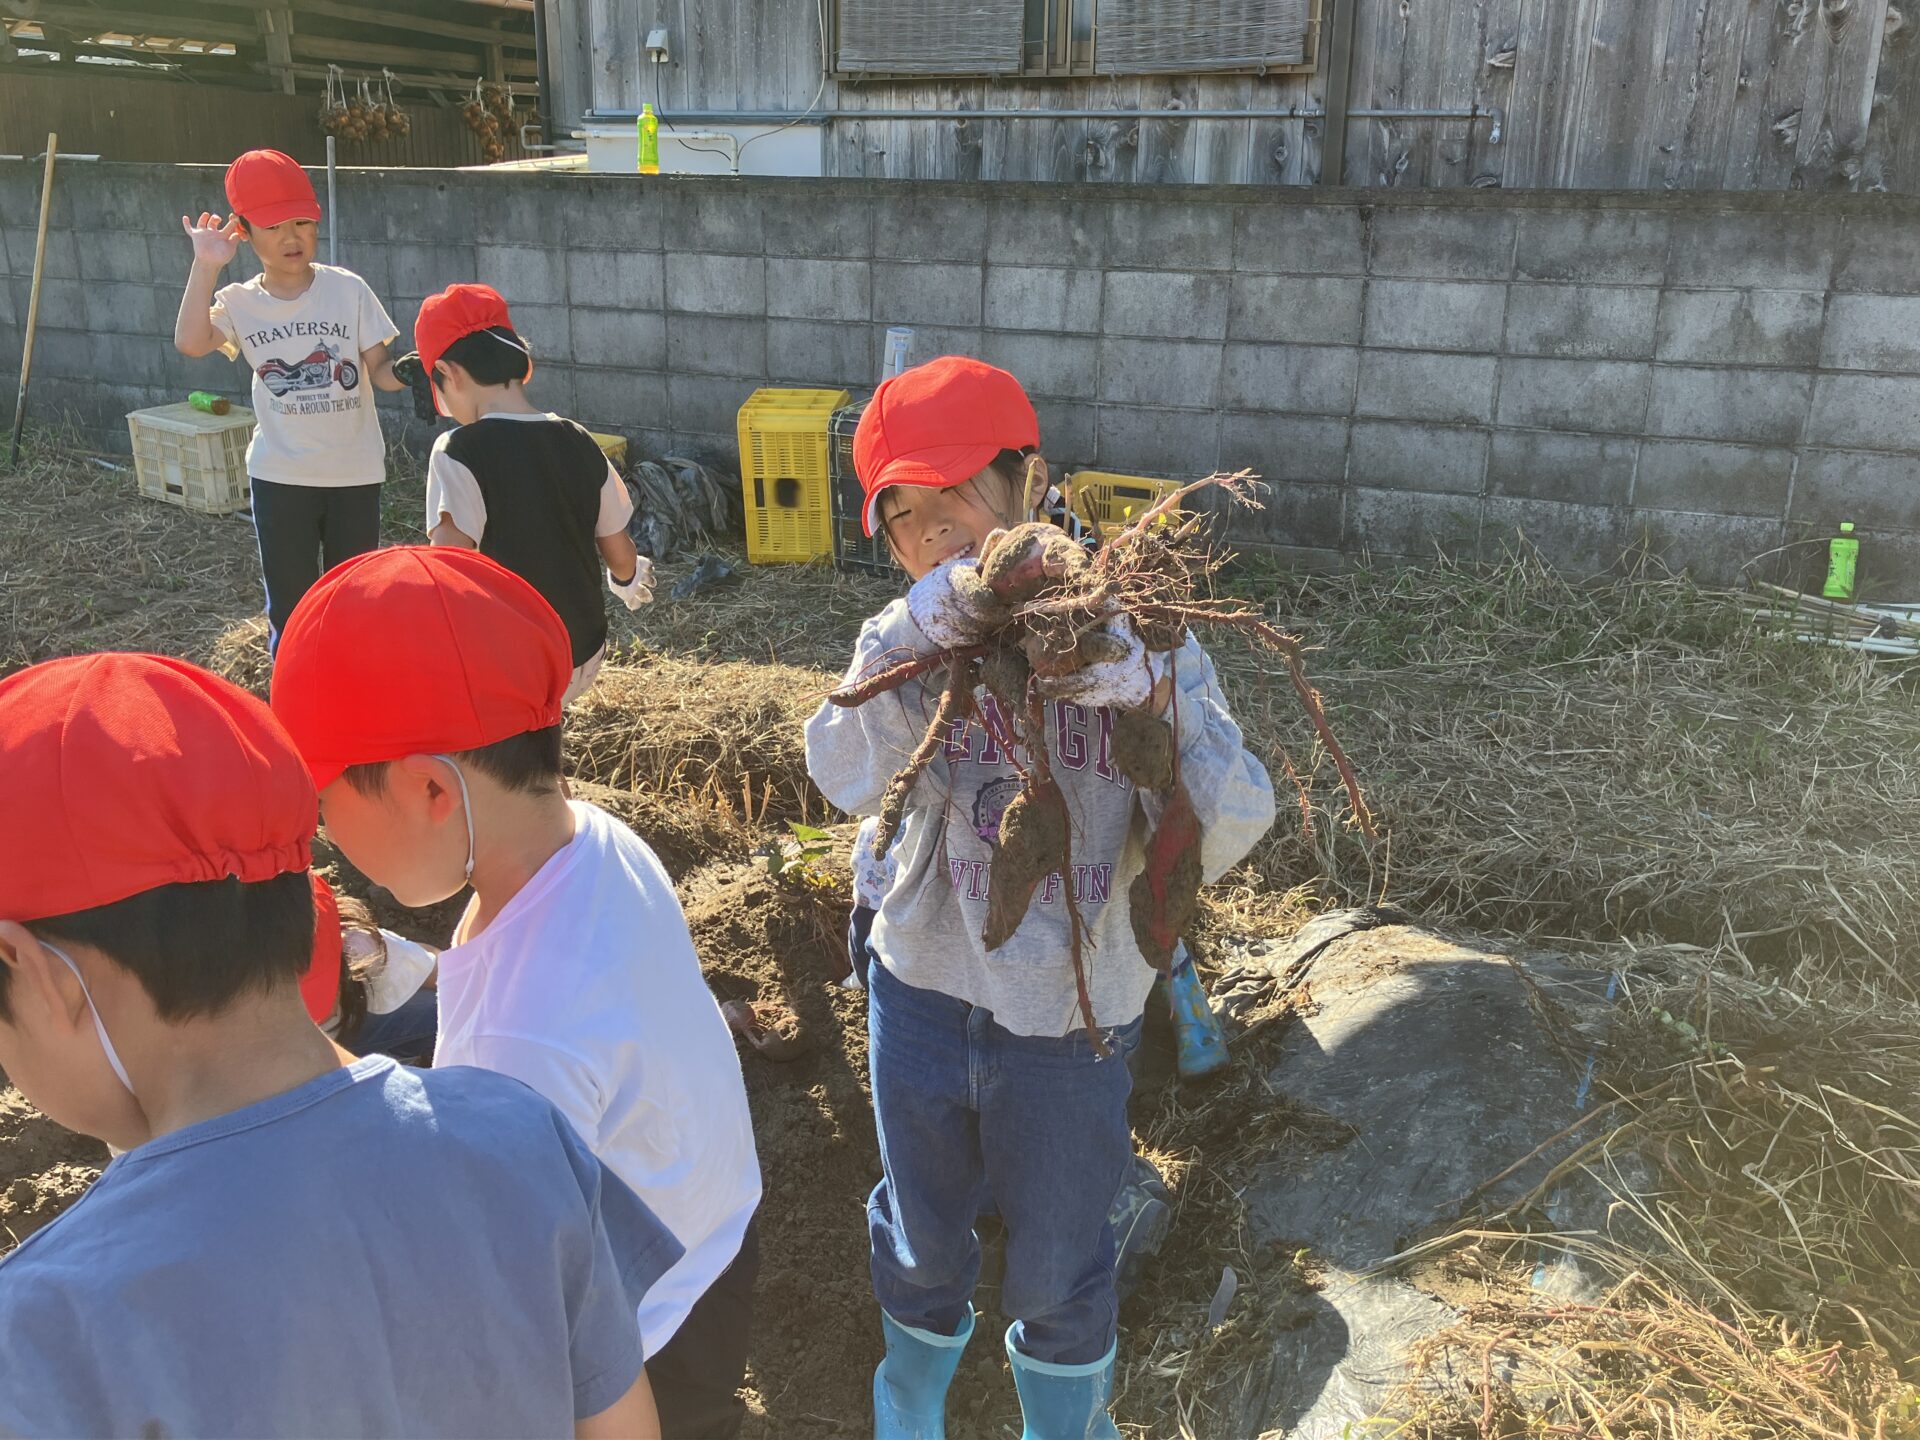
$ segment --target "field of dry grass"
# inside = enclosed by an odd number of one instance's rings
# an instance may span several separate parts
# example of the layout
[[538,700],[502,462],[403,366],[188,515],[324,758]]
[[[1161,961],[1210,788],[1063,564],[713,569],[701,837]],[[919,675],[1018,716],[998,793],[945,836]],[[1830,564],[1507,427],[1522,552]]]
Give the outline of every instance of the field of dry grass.
[[[1310,787],[1312,829],[1288,808],[1266,845],[1208,899],[1207,932],[1284,936],[1320,907],[1387,898],[1434,922],[1577,952],[1616,971],[1621,1009],[1573,1155],[1638,1219],[1643,1247],[1544,1232],[1524,1206],[1481,1215],[1405,1256],[1479,1275],[1483,1299],[1430,1348],[1425,1376],[1368,1434],[1449,1437],[1562,1435],[1740,1440],[1920,1435],[1920,848],[1920,719],[1911,669],[1794,643],[1754,627],[1734,599],[1646,570],[1580,586],[1517,554],[1501,564],[1300,577],[1248,560],[1221,578],[1315,648],[1308,663],[1387,833],[1370,843],[1342,824],[1344,805],[1295,701],[1262,655],[1221,645],[1215,655],[1251,744],[1288,753]],[[682,864],[741,859],[792,822],[831,819],[806,778],[798,725],[837,677],[859,622],[891,593],[885,584],[816,567],[748,570],[733,581],[617,619],[614,663],[571,719],[570,760],[580,780],[611,787],[675,845]],[[134,500],[130,476],[46,446],[7,485],[7,524],[0,528],[0,671],[78,648],[152,648],[203,660],[257,689],[267,678],[251,536],[243,520],[198,518]],[[1180,1158],[1255,1104],[1260,1044],[1251,1045],[1213,1114],[1171,1111],[1141,1137],[1168,1158],[1190,1221],[1230,1250],[1237,1197]],[[1131,1374],[1133,1417],[1186,1415],[1238,1353],[1230,1346]],[[1575,1249],[1617,1282],[1602,1304],[1553,1304],[1502,1279],[1554,1248]],[[388,539],[410,538],[418,478],[390,485]],[[1205,1301],[1168,1288],[1156,1318]],[[663,566],[663,594],[691,565]]]

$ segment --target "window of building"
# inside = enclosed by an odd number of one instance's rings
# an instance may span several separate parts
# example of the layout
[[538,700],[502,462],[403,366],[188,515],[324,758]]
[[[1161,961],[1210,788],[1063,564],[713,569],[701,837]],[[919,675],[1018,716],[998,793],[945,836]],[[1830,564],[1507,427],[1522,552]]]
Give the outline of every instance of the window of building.
[[836,66],[841,75],[1063,76],[1295,71],[1314,69],[1323,0],[836,0]]

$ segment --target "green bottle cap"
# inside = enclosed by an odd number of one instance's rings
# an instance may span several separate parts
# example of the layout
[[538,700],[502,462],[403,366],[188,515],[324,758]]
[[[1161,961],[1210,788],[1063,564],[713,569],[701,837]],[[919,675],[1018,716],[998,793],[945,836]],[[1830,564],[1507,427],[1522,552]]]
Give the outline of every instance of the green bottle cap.
[[1841,522],[1840,528],[1841,534],[1852,534],[1855,527],[1853,521]]

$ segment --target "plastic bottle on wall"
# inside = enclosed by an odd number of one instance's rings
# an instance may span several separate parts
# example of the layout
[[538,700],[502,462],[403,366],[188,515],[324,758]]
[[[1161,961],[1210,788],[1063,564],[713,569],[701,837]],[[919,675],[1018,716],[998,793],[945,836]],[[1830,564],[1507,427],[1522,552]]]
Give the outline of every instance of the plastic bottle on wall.
[[1855,589],[1859,541],[1853,534],[1854,526],[1852,522],[1842,522],[1839,535],[1829,540],[1829,568],[1822,594],[1825,598],[1842,601],[1851,600]]
[[660,173],[658,141],[658,120],[650,104],[644,104],[637,123],[638,157],[638,170],[640,174],[655,175]]

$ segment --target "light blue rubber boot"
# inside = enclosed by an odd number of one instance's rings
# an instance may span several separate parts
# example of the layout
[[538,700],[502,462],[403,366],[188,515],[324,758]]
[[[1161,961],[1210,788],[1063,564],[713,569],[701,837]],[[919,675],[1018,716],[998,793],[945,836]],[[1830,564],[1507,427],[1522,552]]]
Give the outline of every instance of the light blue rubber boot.
[[1182,946],[1167,984],[1175,1032],[1177,1069],[1181,1079],[1194,1079],[1216,1072],[1227,1064],[1228,1055],[1225,1035],[1191,959]]
[[964,1350],[974,1330],[974,1316],[970,1309],[963,1331],[953,1336],[943,1336],[899,1323],[883,1310],[881,1314],[887,1352],[875,1373],[873,1387],[876,1440],[945,1440],[944,1409],[946,1396]]
[[1117,1342],[1101,1360],[1089,1364],[1065,1365],[1040,1362],[1017,1351],[1010,1326],[1005,1343],[1023,1413],[1023,1440],[1119,1440],[1119,1432],[1107,1409],[1115,1371]]

